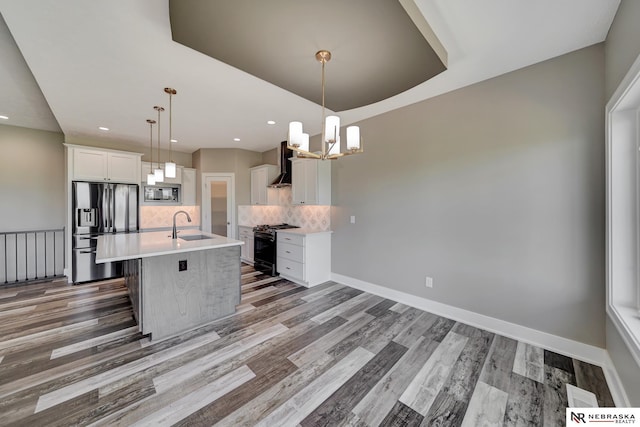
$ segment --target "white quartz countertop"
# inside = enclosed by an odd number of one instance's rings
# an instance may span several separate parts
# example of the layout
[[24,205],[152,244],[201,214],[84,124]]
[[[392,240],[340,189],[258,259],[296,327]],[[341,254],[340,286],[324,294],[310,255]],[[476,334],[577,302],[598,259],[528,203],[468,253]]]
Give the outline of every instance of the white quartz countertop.
[[326,233],[330,233],[334,232],[330,230],[325,231],[321,231],[309,229],[301,228],[294,228],[290,229],[287,229],[277,230],[277,233],[285,233],[292,234],[305,235],[316,234]]
[[[123,234],[111,234],[100,236],[97,243],[96,254],[96,263],[100,263],[150,257],[184,252],[195,251],[241,245],[245,242],[197,230],[182,230],[178,235],[178,239],[171,239],[171,231],[165,231]],[[180,236],[201,235],[211,237],[210,239],[194,240],[189,241],[181,239]]]

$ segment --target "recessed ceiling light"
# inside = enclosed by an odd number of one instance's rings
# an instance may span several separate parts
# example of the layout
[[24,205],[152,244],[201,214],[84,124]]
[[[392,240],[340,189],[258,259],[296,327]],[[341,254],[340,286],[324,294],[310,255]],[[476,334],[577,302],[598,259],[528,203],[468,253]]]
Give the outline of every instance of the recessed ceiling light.
[[268,123],[266,124],[272,125],[276,124],[276,122],[272,120],[270,120],[266,122]]
[[177,143],[179,141],[175,139],[171,139],[172,144],[173,143]]
[[103,131],[109,131],[109,128],[101,126],[97,128],[100,130]]
[[9,117],[4,115],[0,115],[0,119],[8,120],[9,118]]
[[240,140],[240,138],[235,138],[233,139],[235,142],[239,142]]

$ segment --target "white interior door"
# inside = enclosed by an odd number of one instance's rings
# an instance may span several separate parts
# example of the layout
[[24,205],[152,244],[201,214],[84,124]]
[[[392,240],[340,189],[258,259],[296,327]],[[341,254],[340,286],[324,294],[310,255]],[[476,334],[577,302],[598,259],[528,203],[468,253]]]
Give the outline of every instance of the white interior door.
[[202,229],[204,231],[232,238],[236,238],[235,233],[235,182],[234,174],[230,173],[202,173]]

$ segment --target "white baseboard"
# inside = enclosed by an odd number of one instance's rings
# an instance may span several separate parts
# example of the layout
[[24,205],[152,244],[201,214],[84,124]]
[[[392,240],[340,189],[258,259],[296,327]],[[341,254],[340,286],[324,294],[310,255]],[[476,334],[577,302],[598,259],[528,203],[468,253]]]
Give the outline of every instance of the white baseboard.
[[629,406],[629,402],[614,366],[606,349],[586,344],[495,318],[399,291],[332,272],[331,278],[335,282],[392,300],[413,307],[472,326],[561,354],[602,367],[616,406]]
[[623,386],[614,364],[608,352],[606,354],[606,360],[602,367],[611,393],[614,401],[617,407],[632,407]]

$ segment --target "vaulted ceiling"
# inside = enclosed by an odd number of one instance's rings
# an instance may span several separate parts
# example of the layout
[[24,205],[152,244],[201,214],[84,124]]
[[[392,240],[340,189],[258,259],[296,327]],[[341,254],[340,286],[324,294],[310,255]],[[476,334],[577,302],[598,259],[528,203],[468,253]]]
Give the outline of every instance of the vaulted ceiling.
[[[68,136],[125,140],[146,147],[149,133],[146,119],[155,117],[154,105],[169,106],[163,87],[171,86],[179,92],[173,99],[173,136],[180,141],[173,148],[189,153],[199,148],[235,147],[263,151],[274,147],[286,137],[288,121],[301,120],[312,134],[320,132],[320,66],[313,56],[318,49],[331,50],[333,58],[326,66],[327,106],[339,114],[346,125],[603,41],[621,0],[481,0],[386,0],[322,1],[276,0],[272,1],[136,0],[113,2],[77,0],[0,0],[0,78],[5,83],[0,101],[0,114],[10,117],[0,123],[46,130],[61,130]],[[99,131],[98,126],[109,127],[109,132]]]

